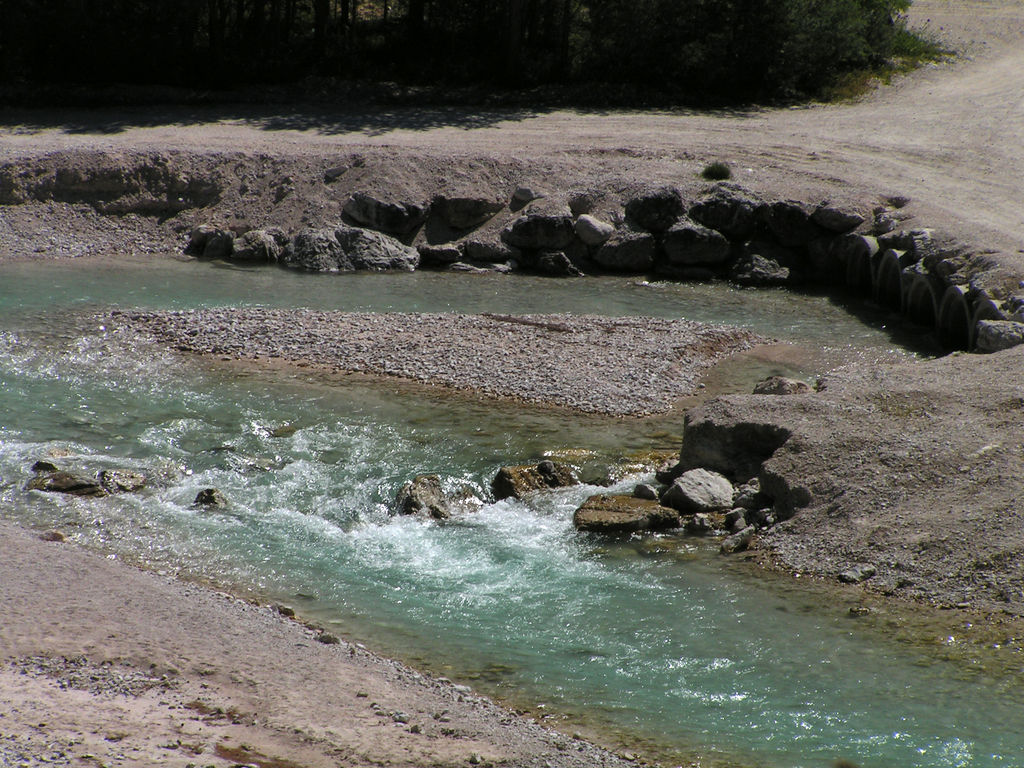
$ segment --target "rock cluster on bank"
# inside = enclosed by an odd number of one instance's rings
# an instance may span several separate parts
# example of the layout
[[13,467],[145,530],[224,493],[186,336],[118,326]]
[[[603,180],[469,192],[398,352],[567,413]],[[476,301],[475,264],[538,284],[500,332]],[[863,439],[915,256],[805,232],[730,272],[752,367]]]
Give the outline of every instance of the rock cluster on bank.
[[251,263],[271,263],[312,272],[407,271],[426,268],[466,272],[526,272],[567,278],[590,273],[650,274],[674,280],[727,279],[742,285],[763,286],[809,284],[847,287],[869,293],[878,303],[903,313],[912,324],[936,328],[941,343],[949,348],[993,351],[1024,343],[1024,293],[1006,292],[1007,281],[984,255],[974,254],[929,230],[898,231],[888,209],[881,207],[869,213],[835,206],[826,201],[814,205],[792,200],[764,200],[734,183],[717,183],[692,202],[685,201],[675,186],[654,187],[626,199],[618,210],[595,211],[594,195],[578,194],[563,204],[532,191],[506,199],[496,194],[479,198],[438,195],[432,200],[399,200],[357,191],[343,207],[343,221],[332,227],[306,227],[290,235],[279,229],[251,230],[237,236],[230,230],[205,224],[193,230],[186,251],[195,255]]

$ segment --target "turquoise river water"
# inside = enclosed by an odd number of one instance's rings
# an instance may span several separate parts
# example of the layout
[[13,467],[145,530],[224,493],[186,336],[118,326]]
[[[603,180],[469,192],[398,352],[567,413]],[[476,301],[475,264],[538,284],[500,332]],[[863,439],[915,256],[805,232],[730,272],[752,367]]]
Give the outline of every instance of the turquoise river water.
[[[612,315],[644,314],[743,324],[792,344],[769,357],[748,357],[709,377],[709,389],[742,391],[773,370],[809,376],[843,361],[906,358],[883,318],[863,310],[859,319],[825,297],[612,279],[564,281],[494,276],[306,276],[274,270],[251,270],[169,260],[119,262],[8,263],[0,265],[0,495],[4,515],[35,528],[59,528],[83,546],[166,572],[202,579],[285,602],[335,631],[561,722],[684,764],[777,768],[825,768],[841,757],[864,767],[1024,766],[1024,710],[1018,688],[981,678],[868,631],[838,612],[799,606],[770,585],[726,568],[709,543],[683,537],[607,542],[573,532],[571,512],[595,487],[585,486],[520,502],[487,503],[479,512],[444,525],[389,515],[395,492],[414,473],[437,472],[453,485],[467,483],[483,494],[500,464],[534,461],[553,451],[594,463],[653,448],[678,447],[679,414],[644,420],[603,419],[431,394],[396,386],[322,379],[299,371],[242,370],[188,360],[138,343],[127,350],[101,327],[93,313],[113,307],[175,308],[254,305],[389,311],[593,312]],[[24,491],[33,461],[50,456],[71,469],[137,468],[154,479],[142,493],[89,501]],[[219,487],[232,502],[223,512],[197,511],[191,504],[199,488]]]

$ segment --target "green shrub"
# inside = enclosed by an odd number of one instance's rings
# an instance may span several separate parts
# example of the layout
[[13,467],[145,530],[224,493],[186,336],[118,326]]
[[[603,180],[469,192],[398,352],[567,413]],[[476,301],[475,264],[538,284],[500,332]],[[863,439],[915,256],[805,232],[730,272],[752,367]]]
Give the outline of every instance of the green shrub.
[[729,165],[721,161],[716,161],[706,165],[701,174],[704,179],[716,181],[725,180],[731,178],[732,173]]

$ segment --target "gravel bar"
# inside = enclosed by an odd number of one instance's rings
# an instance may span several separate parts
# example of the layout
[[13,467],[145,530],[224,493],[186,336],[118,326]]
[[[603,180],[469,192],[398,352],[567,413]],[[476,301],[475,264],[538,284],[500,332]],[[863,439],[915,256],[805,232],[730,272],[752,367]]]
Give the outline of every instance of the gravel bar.
[[639,416],[666,411],[680,398],[694,393],[704,371],[730,355],[770,341],[748,330],[675,319],[553,314],[543,315],[358,313],[252,308],[230,308],[183,311],[120,311],[109,314],[110,325],[147,336],[182,351],[234,359],[267,359],[322,366],[334,371],[406,378],[424,383],[585,412],[621,416]]

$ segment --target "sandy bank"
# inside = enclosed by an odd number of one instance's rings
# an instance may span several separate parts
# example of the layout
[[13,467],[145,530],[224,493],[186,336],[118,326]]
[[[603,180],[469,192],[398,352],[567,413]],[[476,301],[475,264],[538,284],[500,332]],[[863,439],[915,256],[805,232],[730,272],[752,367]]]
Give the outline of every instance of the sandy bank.
[[44,542],[22,530],[0,522],[0,605],[0,764],[33,768],[44,765],[172,766],[253,764],[268,768],[387,765],[400,766],[462,766],[503,762],[526,766],[622,766],[630,764],[584,742],[559,735],[448,682],[435,680],[347,643],[324,644],[316,632],[267,608],[129,567],[62,543]]

